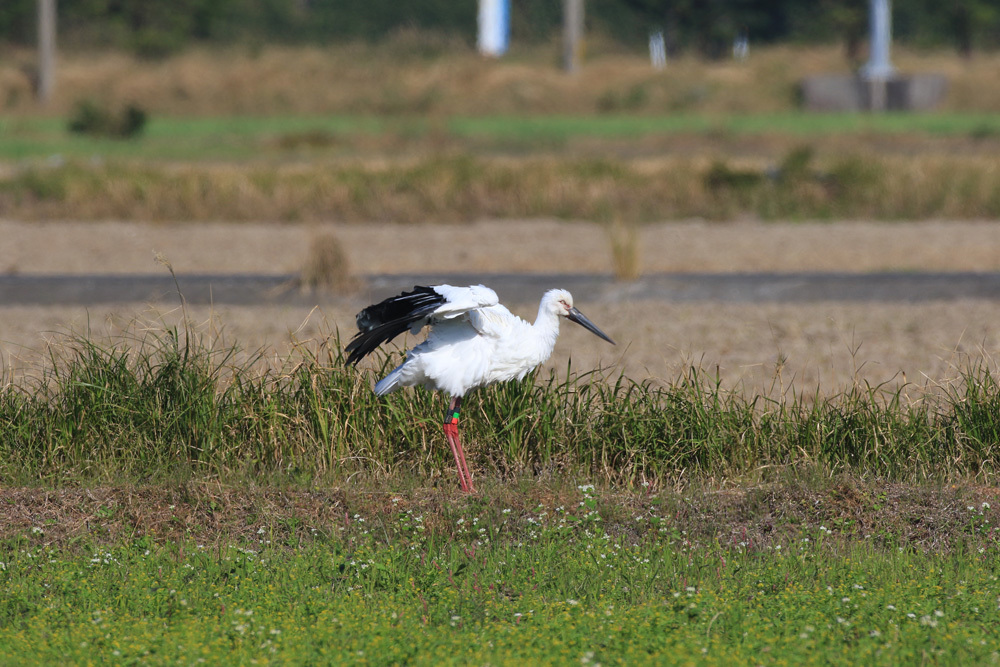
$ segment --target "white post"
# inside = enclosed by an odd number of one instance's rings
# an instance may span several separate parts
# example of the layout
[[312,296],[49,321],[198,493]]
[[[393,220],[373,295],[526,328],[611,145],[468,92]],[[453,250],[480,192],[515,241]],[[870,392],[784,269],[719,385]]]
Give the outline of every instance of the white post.
[[895,74],[895,70],[890,61],[891,35],[891,0],[870,0],[870,16],[869,61],[861,68],[860,75],[867,81],[871,99],[871,109],[877,111],[886,109],[887,104],[887,82]]
[[749,39],[747,31],[742,31],[734,38],[733,49],[733,58],[739,61],[744,61],[748,58],[749,50]]
[[564,30],[563,59],[564,69],[569,73],[575,73],[579,67],[583,46],[584,22],[584,0],[564,0],[563,7]]
[[662,31],[657,31],[650,34],[649,41],[649,46],[651,62],[653,67],[658,70],[664,69],[666,65],[665,39]]
[[39,101],[43,104],[49,103],[55,88],[56,50],[56,0],[38,0],[38,77],[37,94]]
[[506,53],[509,46],[509,26],[510,0],[479,0],[478,25],[478,48],[482,54],[494,57],[499,57]]

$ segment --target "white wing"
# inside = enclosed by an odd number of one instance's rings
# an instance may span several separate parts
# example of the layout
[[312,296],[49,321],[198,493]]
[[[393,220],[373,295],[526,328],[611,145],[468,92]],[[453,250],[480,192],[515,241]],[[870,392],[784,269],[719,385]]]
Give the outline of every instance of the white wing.
[[[477,336],[480,330],[473,325],[470,317],[484,309],[500,308],[497,295],[494,291],[482,285],[459,287],[448,285],[421,286],[363,309],[356,317],[359,332],[348,344],[345,349],[348,353],[347,364],[354,364],[382,344],[391,340],[408,329],[416,335],[425,325],[432,325],[426,342],[420,346],[423,352]],[[496,337],[486,337],[492,341]]]
[[445,298],[445,302],[432,313],[432,317],[446,319],[450,319],[476,309],[497,305],[499,301],[497,294],[491,289],[480,284],[467,287],[456,287],[449,285],[442,285],[432,286],[433,290]]
[[526,324],[518,317],[514,315],[504,306],[500,304],[481,308],[468,312],[468,323],[482,336],[499,339],[503,338],[509,335],[513,329]]
[[499,301],[497,294],[491,289],[480,284],[467,287],[458,287],[445,284],[433,286],[432,289],[446,300],[425,318],[415,321],[410,327],[411,333],[416,334],[425,326],[430,323],[458,318],[478,309],[497,305]]

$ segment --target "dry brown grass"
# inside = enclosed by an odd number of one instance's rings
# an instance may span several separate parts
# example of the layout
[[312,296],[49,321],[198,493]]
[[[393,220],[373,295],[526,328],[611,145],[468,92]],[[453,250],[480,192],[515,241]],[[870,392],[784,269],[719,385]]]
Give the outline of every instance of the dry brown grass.
[[[578,76],[565,76],[557,67],[558,44],[528,49],[516,46],[510,56],[502,60],[484,59],[460,45],[446,45],[443,55],[420,54],[418,47],[405,41],[376,47],[355,44],[291,48],[272,46],[262,49],[192,49],[160,62],[141,61],[122,53],[63,53],[59,61],[58,88],[47,113],[66,114],[77,100],[94,97],[113,105],[135,102],[156,114],[235,114],[398,113],[441,114],[661,112],[767,112],[795,108],[797,84],[803,76],[824,72],[845,73],[850,70],[839,48],[785,46],[754,49],[748,61],[705,61],[691,56],[671,60],[662,72],[653,71],[644,55],[594,48]],[[892,58],[902,72],[942,72],[950,78],[950,91],[943,108],[971,111],[1000,111],[1000,87],[995,86],[1000,54],[978,54],[966,61],[949,51],[927,52],[896,47]],[[24,51],[8,53],[0,65],[0,105],[9,113],[37,113],[27,73],[34,54]]]
[[[181,166],[73,163],[60,167],[27,167],[0,183],[0,207],[8,217],[32,220],[47,219],[165,221],[233,221],[408,222],[466,222],[478,219],[553,217],[580,220],[607,220],[611,214],[627,223],[699,218],[712,219],[978,219],[1000,217],[1000,173],[995,156],[963,156],[927,154],[891,156],[829,156],[815,159],[816,177],[788,182],[767,180],[763,173],[775,162],[764,157],[714,160],[709,156],[675,156],[613,163],[574,157],[530,157],[513,161],[502,158],[438,157],[377,163],[335,163],[319,161],[286,165],[187,165]],[[751,182],[739,181],[739,174],[753,175]]]

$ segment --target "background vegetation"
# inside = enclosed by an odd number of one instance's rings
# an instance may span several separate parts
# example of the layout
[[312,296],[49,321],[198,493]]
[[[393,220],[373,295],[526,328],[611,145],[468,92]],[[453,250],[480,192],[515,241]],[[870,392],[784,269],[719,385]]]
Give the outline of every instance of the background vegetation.
[[[144,56],[157,57],[197,43],[270,42],[327,44],[332,40],[379,40],[401,29],[428,30],[468,44],[475,40],[476,3],[439,0],[400,3],[392,0],[298,2],[294,0],[186,0],[182,2],[131,0],[66,0],[59,3],[61,33],[76,46],[129,48]],[[664,29],[670,53],[691,52],[714,58],[727,54],[735,36],[744,32],[756,44],[796,41],[842,42],[849,59],[857,60],[867,29],[867,0],[827,0],[806,4],[792,0],[591,0],[586,4],[590,29],[609,36],[629,49],[644,49],[649,31]],[[996,0],[957,0],[945,3],[924,0],[894,3],[894,36],[903,43],[919,46],[954,46],[967,56],[975,48],[994,48],[1000,44],[1000,14]],[[513,39],[525,43],[549,40],[560,28],[562,4],[548,0],[513,0],[511,20]],[[0,6],[0,40],[23,45],[32,43],[35,0],[12,0]]]
[[485,218],[555,217],[606,222],[616,215],[628,222],[697,218],[816,219],[983,219],[1000,211],[995,162],[1000,146],[1000,88],[993,85],[1000,57],[986,54],[964,65],[955,55],[899,50],[896,63],[912,71],[947,71],[951,81],[944,111],[932,114],[817,114],[798,111],[795,92],[803,75],[843,68],[842,57],[833,48],[774,47],[757,51],[746,63],[681,57],[664,72],[653,71],[645,57],[604,53],[571,78],[545,59],[550,47],[502,61],[478,58],[464,47],[420,56],[422,34],[400,35],[382,48],[364,45],[248,51],[192,49],[153,64],[117,53],[79,54],[61,64],[59,94],[40,115],[27,77],[15,65],[0,63],[0,97],[9,113],[0,122],[0,203],[6,214],[28,219],[251,220],[368,222],[463,221]]

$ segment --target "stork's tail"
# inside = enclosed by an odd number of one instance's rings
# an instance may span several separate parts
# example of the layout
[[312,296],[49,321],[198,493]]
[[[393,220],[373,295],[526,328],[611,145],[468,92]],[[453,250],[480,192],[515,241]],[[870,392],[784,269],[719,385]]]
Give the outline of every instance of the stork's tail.
[[399,366],[388,375],[377,383],[374,388],[374,393],[378,396],[382,396],[392,392],[399,388],[400,386],[399,380],[402,373],[402,366]]
[[356,320],[359,331],[344,349],[349,353],[346,364],[355,364],[383,343],[390,341],[416,323],[425,318],[445,302],[445,297],[430,287],[418,286],[411,292],[406,292],[365,308],[357,314]]

